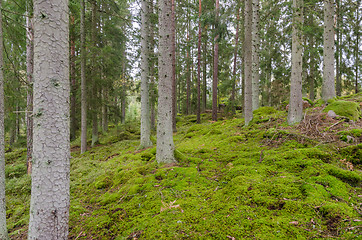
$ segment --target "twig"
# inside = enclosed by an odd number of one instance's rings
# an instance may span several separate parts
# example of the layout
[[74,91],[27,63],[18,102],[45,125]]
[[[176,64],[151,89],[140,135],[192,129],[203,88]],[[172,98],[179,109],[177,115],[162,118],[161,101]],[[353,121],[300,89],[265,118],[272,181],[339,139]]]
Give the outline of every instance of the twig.
[[74,239],[76,240],[80,237],[83,232],[84,231],[80,232],[76,238]]

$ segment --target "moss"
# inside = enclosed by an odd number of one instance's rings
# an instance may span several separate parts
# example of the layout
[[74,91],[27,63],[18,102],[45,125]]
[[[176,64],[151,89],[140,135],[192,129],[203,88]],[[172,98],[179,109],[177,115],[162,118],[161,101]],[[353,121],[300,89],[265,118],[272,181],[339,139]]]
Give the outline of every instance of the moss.
[[277,112],[277,110],[272,107],[262,107],[258,108],[259,109],[253,111],[253,114],[256,115],[268,115],[273,114]]
[[361,184],[362,178],[362,176],[355,172],[341,169],[333,166],[331,166],[328,171],[329,174],[338,178],[344,181],[353,185],[356,185]]
[[361,164],[362,158],[362,144],[358,144],[360,145],[346,147],[341,149],[340,152],[343,158],[345,158],[347,161],[352,162],[352,163],[357,165]]
[[350,120],[357,121],[361,116],[361,112],[359,104],[355,102],[345,101],[335,101],[330,104],[322,111],[327,112],[330,110],[332,110],[338,115],[343,116],[349,118]]
[[305,101],[306,101],[311,105],[309,106],[314,106],[314,102],[308,98],[305,97],[301,98]]

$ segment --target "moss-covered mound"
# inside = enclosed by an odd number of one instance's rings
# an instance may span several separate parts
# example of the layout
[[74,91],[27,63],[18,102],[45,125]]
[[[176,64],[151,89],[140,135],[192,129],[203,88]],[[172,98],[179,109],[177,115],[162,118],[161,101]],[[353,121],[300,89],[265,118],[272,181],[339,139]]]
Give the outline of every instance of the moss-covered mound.
[[[101,138],[102,144],[83,154],[74,146],[71,163],[70,239],[276,239],[358,239],[360,235],[361,173],[361,146],[341,141],[339,137],[347,134],[356,137],[361,133],[350,128],[356,124],[351,122],[335,125],[342,129],[335,133],[336,142],[331,143],[319,138],[310,139],[298,132],[298,128],[286,125],[286,113],[269,108],[262,108],[254,112],[255,118],[246,128],[243,119],[237,118],[212,122],[209,114],[202,115],[202,124],[194,124],[194,116],[180,117],[177,124],[178,132],[174,136],[176,147],[175,155],[179,163],[168,165],[158,165],[155,161],[156,147],[139,151],[138,133],[127,128],[119,130],[115,128]],[[30,178],[26,175],[24,150],[7,153],[6,182],[8,227],[12,239],[26,239],[30,193]]]
[[324,112],[328,112],[330,110],[334,111],[337,115],[343,116],[349,118],[350,120],[357,121],[361,116],[361,110],[359,105],[357,102],[347,101],[334,101],[328,105],[324,110]]

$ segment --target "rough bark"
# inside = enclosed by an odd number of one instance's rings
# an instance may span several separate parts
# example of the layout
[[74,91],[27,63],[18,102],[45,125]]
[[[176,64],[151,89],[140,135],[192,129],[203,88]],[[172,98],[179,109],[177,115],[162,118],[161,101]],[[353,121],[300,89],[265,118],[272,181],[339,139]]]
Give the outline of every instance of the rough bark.
[[[218,71],[219,51],[219,34],[216,34],[215,38],[214,39],[214,56],[213,75],[213,84],[212,111],[212,119],[213,121],[217,121],[217,117],[218,103],[217,99],[218,77]],[[215,24],[215,31],[218,31],[218,26],[219,4],[219,0],[216,0],[215,11],[215,19],[216,17]]]
[[87,148],[87,98],[86,77],[85,73],[86,63],[86,58],[85,53],[86,55],[85,46],[85,5],[84,0],[80,0],[81,4],[81,17],[80,32],[80,36],[81,42],[80,40],[81,62],[81,153],[82,153],[86,152]]
[[260,67],[259,51],[260,45],[259,24],[260,19],[259,12],[259,0],[252,0],[252,16],[253,14],[252,20],[253,18],[252,25],[252,109],[255,110],[259,108],[259,83],[260,75],[259,71]]
[[122,83],[121,98],[121,123],[123,124],[125,123],[126,113],[126,60],[124,57],[122,64],[122,69],[123,79]]
[[160,10],[159,15],[159,64],[158,63],[159,71],[159,81],[158,112],[157,135],[157,144],[156,159],[158,163],[168,163],[175,162],[174,153],[174,148],[172,124],[172,44],[171,40],[172,30],[172,3],[168,0],[159,0],[159,6]]
[[27,50],[26,54],[27,70],[27,109],[26,113],[27,135],[27,172],[30,176],[31,172],[32,155],[33,147],[33,118],[32,114],[33,110],[33,83],[34,53],[33,38],[34,40],[33,22],[32,17],[28,16],[26,17],[27,27]]
[[32,240],[41,239],[68,239],[69,202],[70,200],[69,187],[70,155],[69,128],[69,97],[70,93],[69,78],[69,31],[68,0],[34,0],[34,134],[31,199],[30,210],[30,218],[28,238]]
[[204,57],[203,64],[203,110],[204,112],[207,108],[207,27],[205,27],[205,35],[204,33],[205,38],[203,46],[203,56],[204,54],[203,59]]
[[359,0],[356,5],[357,5],[356,9],[356,13],[357,17],[356,18],[357,20],[355,32],[356,36],[356,42],[354,51],[355,55],[355,93],[357,94],[359,91],[359,87],[358,83],[359,75],[358,76],[359,70],[359,61],[360,57],[359,52],[359,47],[360,27],[360,21],[359,17],[360,11],[360,0]]
[[103,132],[107,132],[108,130],[108,93],[107,89],[103,89],[103,96],[102,113],[102,128]]
[[336,94],[337,96],[341,96],[342,89],[342,85],[340,71],[340,57],[341,59],[340,50],[340,44],[341,40],[340,35],[341,31],[340,30],[341,25],[340,6],[340,0],[336,0],[336,15],[337,17],[336,22],[337,20],[336,33],[337,38],[336,41]]
[[190,88],[191,82],[191,68],[190,49],[190,38],[189,33],[190,23],[188,20],[187,35],[187,52],[186,59],[187,63],[186,76],[186,115],[190,114],[190,110],[191,100],[190,101],[191,96],[191,92]]
[[244,82],[244,109],[245,125],[249,124],[253,117],[252,106],[252,0],[245,0],[245,25],[244,56],[244,75],[245,73]]
[[[155,46],[154,31],[154,26],[151,24],[149,24],[149,30],[150,36],[149,47],[150,55],[152,60],[150,62],[150,112],[151,118],[150,122],[151,126],[151,130],[154,131],[156,129],[155,120],[155,103],[156,99],[155,88],[155,57],[154,50]],[[153,5],[153,1],[150,1],[150,14],[153,14],[154,9]]]
[[4,82],[3,67],[4,63],[3,58],[3,40],[2,17],[2,1],[0,0],[0,238],[5,240],[9,239],[7,230],[6,221],[6,213],[5,190],[5,144],[4,119],[5,115],[4,112],[5,108],[4,103]]
[[292,45],[292,68],[291,77],[290,96],[288,116],[288,124],[292,125],[298,123],[302,120],[303,115],[302,92],[302,58],[303,54],[302,43],[302,32],[301,28],[303,23],[303,0],[293,0],[293,22]]
[[177,105],[177,97],[176,92],[177,94],[176,83],[176,5],[175,0],[172,0],[172,122],[173,132],[177,132],[176,123],[176,117],[177,113],[176,109]]
[[148,24],[150,20],[149,19],[149,0],[142,0],[141,3],[141,131],[140,144],[139,148],[141,149],[146,148],[152,146],[152,143],[150,139],[151,129],[150,119],[149,98],[149,59],[150,61],[149,54],[149,28]]
[[322,96],[322,100],[326,101],[336,96],[335,86],[334,71],[334,0],[324,0],[324,32],[323,36],[324,40],[323,63],[323,75]]
[[199,23],[198,42],[198,64],[197,83],[197,123],[201,123],[200,115],[201,113],[201,40],[202,32],[201,25],[201,21],[202,5],[201,0],[199,0]]

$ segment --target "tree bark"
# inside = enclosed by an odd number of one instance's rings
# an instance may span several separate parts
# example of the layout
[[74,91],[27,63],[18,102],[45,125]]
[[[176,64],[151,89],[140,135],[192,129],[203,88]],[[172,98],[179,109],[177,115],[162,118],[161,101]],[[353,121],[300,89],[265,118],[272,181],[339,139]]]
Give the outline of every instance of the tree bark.
[[337,96],[341,96],[342,89],[342,85],[340,71],[340,57],[341,59],[340,50],[340,43],[341,39],[340,36],[341,18],[340,13],[341,15],[340,8],[340,0],[336,0],[336,15],[337,17],[336,22],[337,20],[336,33],[337,37],[336,42],[336,94]]
[[[27,51],[26,55],[27,67],[27,109],[26,115],[27,133],[27,172],[29,176],[31,173],[32,156],[33,146],[33,113],[33,80],[34,56],[34,52],[33,39],[34,39],[33,22],[32,17],[26,16],[27,26]],[[28,11],[28,15],[31,13]]]
[[244,52],[244,59],[245,63],[244,74],[245,74],[244,81],[245,81],[244,86],[244,109],[245,125],[247,126],[253,118],[252,105],[252,0],[245,0],[245,29]]
[[68,239],[68,225],[70,200],[69,185],[70,160],[69,103],[70,88],[69,83],[69,29],[68,0],[34,0],[34,7],[34,130],[34,134],[31,199],[30,208],[30,218],[28,239],[32,240],[39,239]]
[[172,50],[172,122],[173,132],[177,132],[176,124],[177,106],[177,102],[176,75],[176,5],[175,0],[172,0]]
[[236,86],[236,82],[237,76],[236,72],[237,64],[237,58],[239,39],[239,30],[240,12],[240,7],[239,9],[238,7],[236,20],[237,20],[236,26],[235,43],[234,56],[234,60],[233,65],[234,63],[233,69],[233,73],[232,77],[233,83],[232,81],[232,86],[231,99],[230,97],[231,103],[231,110],[234,115],[236,111],[235,109],[236,101],[235,102]]
[[359,57],[360,59],[359,50],[359,45],[360,29],[359,31],[360,25],[359,15],[360,13],[360,0],[358,0],[356,4],[356,19],[357,19],[356,23],[356,27],[355,31],[356,35],[356,42],[354,52],[355,50],[355,91],[356,95],[359,91],[359,87],[358,82],[359,77],[358,72],[359,74]]
[[201,123],[201,116],[200,118],[201,112],[201,40],[202,32],[201,25],[201,21],[202,5],[201,0],[199,0],[199,24],[198,43],[198,64],[197,83],[197,123]]
[[[70,119],[71,117],[70,132],[70,137],[73,141],[76,137],[77,120],[76,119],[76,94],[77,89],[76,82],[76,67],[75,60],[76,62],[75,51],[75,37],[73,33],[70,37],[71,39],[70,44],[71,42],[70,51],[70,67],[71,87],[71,96],[70,100],[71,104],[71,114]],[[74,20],[75,20],[74,16],[71,16],[71,24],[74,25]]]
[[324,32],[323,37],[324,35],[323,68],[323,77],[322,94],[322,98],[325,102],[330,99],[336,96],[335,86],[334,71],[334,0],[324,0]]
[[[214,40],[214,56],[213,75],[213,94],[212,115],[212,119],[213,121],[217,121],[217,117],[218,103],[217,99],[218,91],[217,92],[218,84],[218,70],[219,50],[219,34],[216,34]],[[218,26],[219,16],[218,18],[219,12],[219,0],[216,0],[215,11],[215,19],[216,17],[215,24],[215,31],[218,32]]]
[[85,46],[85,5],[84,0],[80,0],[81,6],[81,14],[80,35],[81,67],[81,153],[83,153],[87,151],[87,96],[86,77],[85,73],[86,63],[86,58],[85,53],[86,55]]
[[9,239],[7,230],[6,219],[6,212],[5,189],[5,137],[4,120],[5,114],[4,97],[4,81],[3,68],[4,64],[3,55],[3,38],[2,15],[2,0],[0,0],[0,238],[5,240]]
[[142,0],[141,3],[141,64],[141,131],[140,144],[139,148],[142,149],[152,146],[152,143],[150,139],[151,129],[150,119],[149,98],[149,62],[150,58],[149,49],[149,27],[148,25],[150,20],[149,17],[149,0]]
[[302,91],[302,60],[303,56],[302,41],[302,30],[301,30],[303,22],[303,0],[293,0],[293,22],[292,45],[292,68],[291,77],[290,96],[288,116],[288,124],[292,125],[298,123],[302,120],[303,114]]
[[204,112],[207,108],[207,27],[205,27],[204,42],[204,46],[203,44],[204,50],[203,48],[204,53],[203,68],[203,110]]
[[259,71],[260,67],[259,50],[260,46],[259,25],[260,18],[259,13],[259,0],[252,0],[252,16],[253,14],[252,20],[253,18],[252,25],[252,109],[255,110],[259,108],[259,85],[260,75]]
[[97,27],[97,4],[96,0],[92,0],[91,2],[92,6],[92,31],[91,35],[93,48],[92,51],[92,69],[94,73],[92,77],[93,78],[92,95],[92,143],[92,147],[99,143],[98,119],[98,104],[97,100],[98,94],[98,90],[97,83],[95,75],[96,71],[96,51],[97,45],[96,41]]
[[175,162],[174,153],[174,148],[172,124],[172,86],[172,62],[172,11],[172,3],[168,0],[159,0],[159,5],[160,9],[159,16],[159,64],[158,63],[159,71],[159,83],[158,112],[157,135],[157,144],[156,159],[158,163],[170,163]]

